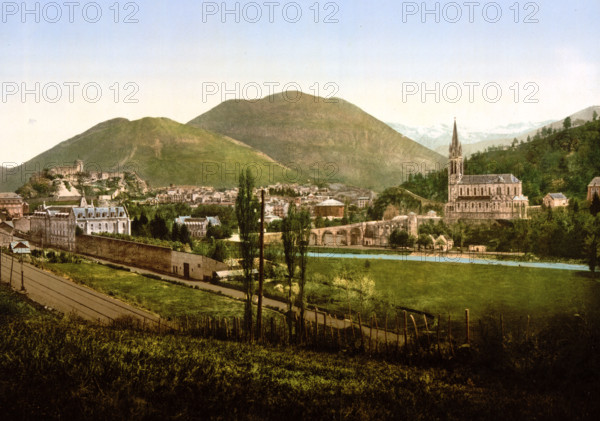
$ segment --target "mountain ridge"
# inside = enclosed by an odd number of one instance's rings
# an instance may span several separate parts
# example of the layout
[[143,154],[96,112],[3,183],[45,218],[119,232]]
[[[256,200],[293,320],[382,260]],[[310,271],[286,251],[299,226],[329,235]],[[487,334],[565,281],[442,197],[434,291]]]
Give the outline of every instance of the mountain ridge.
[[[300,166],[304,173],[309,173],[322,181],[337,182],[378,190],[397,184],[407,177],[408,172],[432,169],[445,165],[447,161],[445,157],[398,133],[386,124],[349,102],[339,98],[323,98],[301,93],[288,92],[271,95],[256,101],[232,100],[226,101],[193,119],[188,124],[232,137],[262,151],[278,162]],[[331,170],[328,174],[323,165],[329,165]],[[285,98],[301,98],[293,102]]]
[[[117,118],[104,121],[79,134],[58,144],[16,168],[15,175],[6,177],[1,184],[2,191],[12,191],[26,183],[30,175],[43,169],[54,166],[71,165],[78,159],[83,159],[86,171],[100,171],[111,172],[134,171],[155,187],[167,186],[171,183],[212,185],[216,187],[231,187],[237,185],[237,169],[249,165],[270,168],[269,176],[275,181],[285,181],[284,174],[286,168],[271,159],[263,153],[255,150],[249,146],[226,136],[185,125],[164,117],[145,117],[134,121],[123,118]],[[264,179],[264,184],[271,180]]]

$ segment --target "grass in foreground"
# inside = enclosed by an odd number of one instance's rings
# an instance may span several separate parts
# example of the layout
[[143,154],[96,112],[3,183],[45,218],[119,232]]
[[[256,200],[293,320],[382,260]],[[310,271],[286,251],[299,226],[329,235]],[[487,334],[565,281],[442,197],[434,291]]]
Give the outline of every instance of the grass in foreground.
[[350,420],[421,419],[593,419],[599,408],[593,397],[594,385],[584,382],[573,384],[573,376],[557,377],[555,382],[543,386],[523,375],[505,376],[467,366],[453,365],[446,367],[412,367],[360,357],[318,353],[292,348],[265,348],[260,346],[95,326],[91,324],[46,315],[28,304],[22,307],[22,297],[7,292],[3,285],[0,289],[0,302],[7,302],[19,308],[32,308],[17,314],[0,314],[0,404],[4,419],[154,419],[159,420],[208,419],[287,420],[300,419],[346,419]]

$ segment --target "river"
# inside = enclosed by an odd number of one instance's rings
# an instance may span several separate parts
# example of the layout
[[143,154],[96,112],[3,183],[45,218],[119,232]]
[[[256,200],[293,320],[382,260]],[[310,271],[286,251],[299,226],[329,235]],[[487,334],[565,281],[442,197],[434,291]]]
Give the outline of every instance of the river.
[[465,257],[442,254],[420,255],[403,255],[381,254],[363,254],[341,253],[327,252],[325,248],[322,252],[309,252],[307,256],[318,258],[335,258],[358,259],[373,259],[403,261],[434,262],[441,263],[452,263],[475,264],[539,268],[578,271],[585,271],[589,270],[588,265],[578,264],[559,263],[547,262],[525,262],[506,260],[496,260],[473,257]]

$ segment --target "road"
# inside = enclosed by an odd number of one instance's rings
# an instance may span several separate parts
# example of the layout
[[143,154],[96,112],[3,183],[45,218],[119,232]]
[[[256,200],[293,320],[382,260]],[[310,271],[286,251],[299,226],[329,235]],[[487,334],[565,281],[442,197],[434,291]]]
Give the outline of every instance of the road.
[[140,321],[142,326],[155,327],[161,323],[158,316],[130,305],[54,274],[25,263],[22,267],[18,260],[2,254],[0,278],[3,283],[11,283],[15,290],[21,290],[21,268],[23,268],[23,284],[25,292],[30,299],[50,308],[57,310],[65,314],[74,314],[87,320],[96,321],[104,324],[108,324],[117,319],[124,317],[132,317]]

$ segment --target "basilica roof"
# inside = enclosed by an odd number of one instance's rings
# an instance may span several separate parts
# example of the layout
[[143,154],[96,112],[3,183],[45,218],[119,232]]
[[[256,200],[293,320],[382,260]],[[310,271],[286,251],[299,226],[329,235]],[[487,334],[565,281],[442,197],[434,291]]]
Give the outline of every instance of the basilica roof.
[[484,175],[463,175],[458,184],[512,184],[521,182],[514,175],[510,174],[486,174]]

